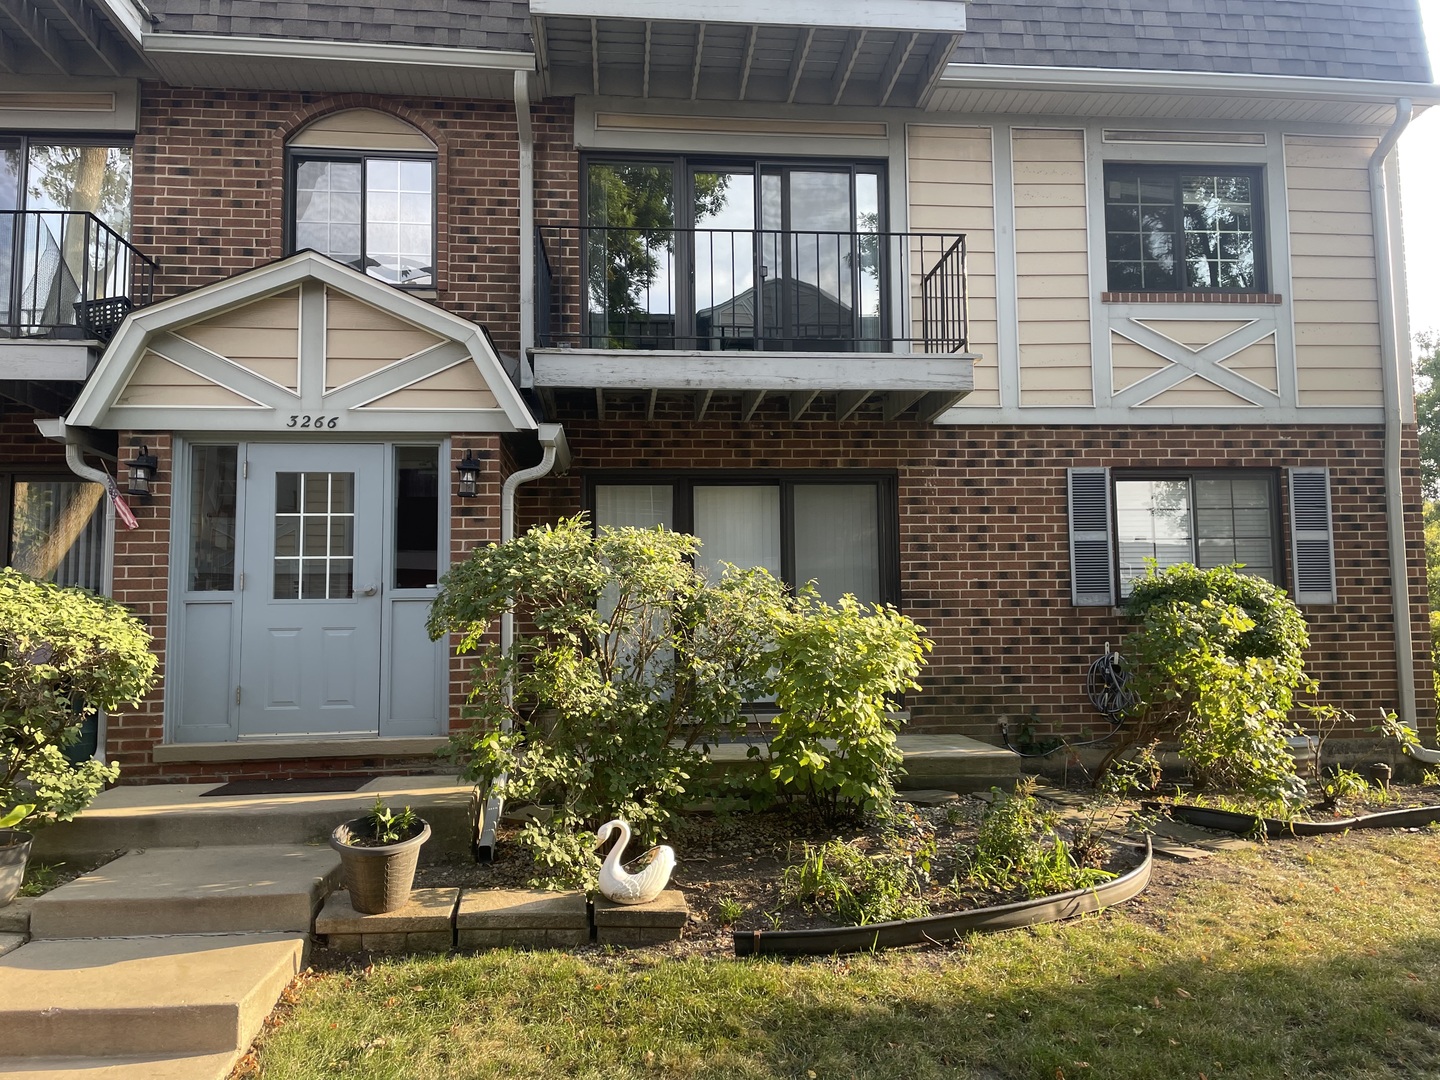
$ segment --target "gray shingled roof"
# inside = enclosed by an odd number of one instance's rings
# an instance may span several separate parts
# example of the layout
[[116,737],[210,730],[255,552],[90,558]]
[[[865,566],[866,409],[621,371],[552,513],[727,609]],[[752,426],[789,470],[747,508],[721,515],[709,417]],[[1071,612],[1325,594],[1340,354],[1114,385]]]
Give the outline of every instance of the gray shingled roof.
[[482,49],[531,50],[528,5],[524,0],[391,0],[378,3],[360,3],[343,0],[149,0],[149,9],[161,19],[155,28],[159,32],[291,38]]
[[997,4],[979,0],[966,4],[967,31],[952,59],[955,63],[1190,71],[1430,82],[1430,69],[1417,0],[1138,0],[1006,0]]

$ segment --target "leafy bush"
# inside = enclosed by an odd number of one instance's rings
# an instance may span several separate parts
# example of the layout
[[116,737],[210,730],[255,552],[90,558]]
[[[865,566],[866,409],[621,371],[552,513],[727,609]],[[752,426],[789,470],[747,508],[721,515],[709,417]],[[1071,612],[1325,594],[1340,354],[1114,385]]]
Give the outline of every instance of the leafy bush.
[[778,632],[770,685],[779,711],[774,719],[768,759],[768,780],[783,800],[804,800],[828,822],[855,817],[890,803],[902,756],[896,747],[898,694],[919,687],[916,678],[932,644],[918,624],[889,606],[866,607],[847,595],[833,608],[811,590],[804,591],[784,613]]
[[1188,564],[1151,571],[1136,583],[1126,611],[1142,625],[1126,639],[1126,655],[1136,673],[1132,686],[1139,703],[1126,714],[1125,738],[1104,765],[1158,739],[1176,741],[1198,787],[1238,792],[1269,806],[1285,807],[1303,800],[1306,787],[1296,771],[1285,740],[1299,731],[1288,719],[1298,690],[1313,691],[1315,685],[1304,673],[1303,652],[1309,642],[1303,615],[1276,585],[1228,566],[1204,571]]
[[[598,866],[589,832],[611,817],[625,817],[642,841],[657,839],[692,777],[703,768],[703,747],[743,727],[742,706],[762,695],[774,655],[775,628],[787,605],[782,585],[764,570],[730,571],[711,582],[693,564],[699,541],[664,529],[602,528],[593,533],[583,516],[531,530],[506,544],[478,548],[445,576],[428,622],[431,636],[457,632],[460,652],[475,655],[467,713],[472,725],[451,739],[466,776],[506,797],[554,805],[553,818],[528,823],[520,839],[556,882],[584,884]],[[520,627],[508,654],[491,635],[492,626],[512,604]]]
[[1019,887],[1031,899],[1089,887],[1114,877],[1112,873],[1090,866],[1082,866],[1056,832],[1059,816],[1053,811],[1043,808],[1034,794],[1036,780],[1029,778],[1017,784],[1012,794],[993,788],[994,798],[982,819],[969,869],[972,878],[984,885],[1005,889]]
[[[91,761],[72,766],[62,751],[78,741],[86,716],[136,703],[155,686],[157,661],[150,649],[151,637],[138,620],[120,604],[79,589],[58,587],[4,567],[0,572],[0,812],[11,825],[22,821],[28,828],[71,819],[118,775],[118,767]],[[30,808],[22,816],[15,813],[20,807]]]
[[834,839],[820,846],[803,845],[801,861],[785,868],[781,886],[782,901],[819,911],[842,924],[859,925],[928,915],[929,907],[920,896],[928,880],[930,860],[934,852],[933,840],[916,850],[891,850],[887,847],[870,855],[852,843]]

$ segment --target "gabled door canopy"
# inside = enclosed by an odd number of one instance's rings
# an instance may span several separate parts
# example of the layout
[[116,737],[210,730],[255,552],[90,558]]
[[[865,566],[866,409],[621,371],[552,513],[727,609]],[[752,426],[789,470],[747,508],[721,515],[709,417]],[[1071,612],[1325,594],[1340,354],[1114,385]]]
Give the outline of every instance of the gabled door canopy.
[[303,437],[319,432],[339,436],[371,432],[510,432],[536,430],[537,425],[485,333],[473,323],[312,251],[307,251],[129,314],[66,420],[67,425],[106,429],[248,432]]

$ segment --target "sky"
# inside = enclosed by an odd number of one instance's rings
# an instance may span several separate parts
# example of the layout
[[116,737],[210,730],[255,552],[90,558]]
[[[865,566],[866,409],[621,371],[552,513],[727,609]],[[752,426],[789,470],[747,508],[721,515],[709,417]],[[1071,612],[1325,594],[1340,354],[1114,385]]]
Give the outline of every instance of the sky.
[[[1433,197],[1440,171],[1440,106],[1425,112],[1415,119],[1402,137],[1399,146],[1401,174],[1402,213],[1412,333],[1440,332],[1440,200]],[[1431,58],[1432,77],[1440,81],[1440,11],[1440,0],[1418,0],[1425,23]]]

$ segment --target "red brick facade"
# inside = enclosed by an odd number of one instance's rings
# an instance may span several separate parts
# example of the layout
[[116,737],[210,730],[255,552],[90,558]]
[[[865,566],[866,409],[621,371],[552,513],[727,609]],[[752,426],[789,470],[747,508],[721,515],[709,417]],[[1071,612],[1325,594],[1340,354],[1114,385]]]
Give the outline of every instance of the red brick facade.
[[[366,107],[394,114],[422,130],[437,145],[437,304],[487,327],[501,351],[513,354],[519,349],[518,238],[518,138],[514,103],[507,101],[447,101],[399,99],[371,95],[199,90],[147,85],[142,90],[141,120],[135,143],[132,242],[162,266],[156,281],[157,300],[171,297],[284,257],[285,147],[288,136],[324,113]],[[533,107],[537,226],[573,223],[578,218],[578,176],[569,102],[543,102]]]
[[[1107,725],[1084,696],[1085,669],[1107,644],[1118,646],[1127,631],[1126,620],[1112,610],[1071,605],[1065,470],[1069,467],[1279,469],[1294,466],[1330,467],[1340,604],[1306,610],[1312,638],[1309,669],[1322,685],[1323,699],[1351,710],[1365,729],[1397,701],[1382,464],[1383,432],[1378,425],[1306,427],[963,428],[863,419],[840,425],[822,420],[789,422],[781,402],[740,424],[733,403],[716,402],[705,422],[696,423],[680,405],[646,421],[644,401],[607,400],[607,416],[598,423],[593,412],[562,416],[576,464],[570,475],[522,489],[522,524],[580,510],[586,473],[614,469],[893,469],[898,479],[901,608],[928,628],[935,644],[920,692],[910,699],[913,729],[954,731],[994,740],[1002,717],[1031,724],[1038,736],[1101,734]],[[1433,728],[1434,698],[1430,681],[1428,620],[1418,475],[1412,468],[1406,475],[1407,538],[1417,699],[1423,728]],[[1407,433],[1406,454],[1415,461],[1414,430]]]

